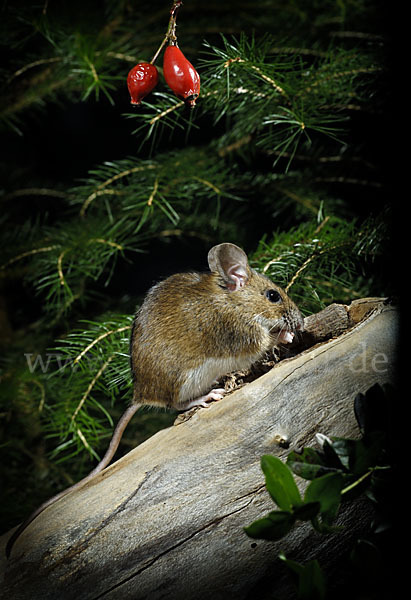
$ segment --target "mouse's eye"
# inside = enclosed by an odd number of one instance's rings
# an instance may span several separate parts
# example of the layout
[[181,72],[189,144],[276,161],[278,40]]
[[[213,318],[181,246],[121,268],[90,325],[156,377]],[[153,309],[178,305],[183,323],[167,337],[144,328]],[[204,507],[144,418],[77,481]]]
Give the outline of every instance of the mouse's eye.
[[267,290],[266,290],[265,294],[268,300],[273,303],[277,303],[282,301],[282,298],[280,294],[277,290],[271,289]]

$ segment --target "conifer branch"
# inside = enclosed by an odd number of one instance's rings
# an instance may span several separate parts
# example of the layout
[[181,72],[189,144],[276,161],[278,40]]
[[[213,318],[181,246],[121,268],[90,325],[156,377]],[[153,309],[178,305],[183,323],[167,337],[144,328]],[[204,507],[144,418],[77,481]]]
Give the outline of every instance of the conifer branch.
[[193,178],[200,182],[212,189],[218,196],[222,195],[222,190],[220,189],[215,185],[211,182],[199,177],[195,177]]
[[192,231],[185,229],[179,229],[173,228],[175,229],[166,229],[158,232],[157,236],[164,237],[170,237],[174,236],[178,237],[185,236],[200,239],[208,243],[212,243],[213,237],[198,231]]
[[89,243],[95,243],[93,242],[99,243],[106,244],[120,251],[122,251],[124,250],[124,246],[112,241],[103,239],[101,238],[94,238],[96,239],[91,239],[90,238]]
[[91,203],[97,198],[101,196],[108,195],[124,195],[125,193],[124,191],[112,189],[101,189],[97,190],[87,198],[82,207],[79,213],[81,217],[84,217],[87,210]]
[[313,180],[316,182],[339,183],[349,184],[357,186],[369,186],[377,188],[381,188],[382,186],[381,182],[355,178],[349,177],[345,177],[341,176],[339,177],[318,177]]
[[99,458],[97,454],[90,445],[79,427],[77,427],[75,431],[77,435],[83,444],[86,449],[97,459]]
[[302,91],[300,93],[308,93],[314,90],[318,87],[332,81],[334,79],[340,79],[350,77],[361,74],[379,73],[383,71],[382,67],[378,67],[363,67],[329,74],[327,77],[319,79],[308,86]]
[[149,121],[149,125],[152,126],[159,120],[170,114],[172,112],[179,108],[180,108],[185,105],[185,101],[178,101],[173,105],[162,111],[154,117]]
[[[327,288],[337,294],[340,299],[345,295],[358,297],[359,290],[349,285],[352,269],[355,274],[354,264],[369,260],[378,255],[381,250],[387,226],[383,217],[371,218],[360,226],[356,227],[354,223],[347,223],[327,215],[315,226],[297,228],[287,235],[274,237],[272,244],[264,245],[255,253],[256,267],[282,285],[287,292],[292,288],[299,288],[294,294],[303,299],[299,306],[304,309],[304,304],[317,303],[319,291],[323,290],[323,297],[327,298]],[[266,253],[273,255],[268,261],[263,259]],[[279,253],[274,251],[279,248],[283,250]],[[318,309],[323,308],[322,304],[317,305]],[[357,287],[359,282],[357,277],[356,281]]]
[[85,62],[87,63],[90,68],[91,73],[95,83],[98,84],[100,80],[96,70],[95,66],[88,57],[88,56],[85,55],[84,58]]
[[330,252],[339,247],[335,246],[333,247],[324,249],[312,254],[306,259],[293,276],[290,282],[289,282],[284,290],[288,293],[290,289],[294,284],[296,280],[300,277],[301,273],[307,268],[310,263],[314,260],[327,252]]
[[[251,65],[250,69],[252,69],[259,74],[259,76],[273,86],[273,88],[288,100],[288,96],[283,88],[278,85],[272,78],[263,73],[259,67],[255,65]],[[245,63],[246,61],[240,57],[234,57],[236,58],[231,58],[227,60],[224,64],[224,68],[228,68],[232,64],[236,62],[241,63]]]
[[311,213],[317,214],[317,208],[310,200],[291,190],[280,185],[276,187],[277,189],[296,202],[299,203],[308,209]]
[[148,169],[154,169],[158,168],[157,165],[151,164],[144,164],[146,165],[133,167],[116,174],[111,177],[97,186],[96,190],[86,198],[86,199],[80,210],[80,216],[84,216],[89,206],[97,197],[106,193],[109,194],[119,194],[123,193],[116,190],[111,190],[111,191],[102,189],[123,178],[135,173],[142,172]]
[[158,189],[158,178],[155,179],[155,180],[153,189],[151,193],[147,202],[147,206],[151,206]]
[[49,252],[59,248],[58,244],[45,247],[33,249],[22,253],[17,256],[12,258],[0,267],[0,270],[6,269],[8,267],[18,261],[33,255],[44,252]]
[[101,376],[104,372],[114,357],[114,355],[110,355],[104,363],[91,381],[86,391],[83,395],[79,403],[76,408],[71,417],[71,421],[74,422],[78,414],[82,408],[88,397],[95,385],[97,381]]
[[38,407],[38,413],[42,413],[45,403],[46,396],[45,387],[41,382],[36,379],[32,378],[27,380],[26,383],[30,383],[36,386],[40,391],[40,401]]
[[58,258],[57,263],[58,274],[61,286],[65,286],[66,284],[62,268],[62,263],[64,256],[69,250],[70,249],[66,249],[61,252],[61,253]]
[[70,194],[63,191],[44,188],[36,188],[26,188],[15,190],[11,192],[6,194],[3,199],[8,200],[16,197],[27,196],[44,196],[60,198],[65,199],[70,198]]
[[33,68],[44,65],[60,62],[63,59],[60,57],[49,57],[51,58],[39,59],[34,61],[22,67],[16,71],[10,76],[9,81],[20,76],[27,71]]
[[[287,250],[287,252],[283,254],[272,259],[266,263],[264,265],[262,268],[262,272],[265,273],[269,270],[270,266],[276,263],[280,263],[283,259],[290,251],[291,250]],[[316,229],[315,228],[314,235],[315,235],[319,234],[322,228],[326,225],[330,218],[328,214],[321,222]],[[310,242],[307,238],[305,241],[306,245]],[[307,260],[304,262],[307,262],[308,258]]]
[[125,331],[129,331],[131,328],[131,324],[114,330],[107,331],[102,334],[95,339],[77,356],[75,358],[72,363],[74,364],[78,363],[95,345],[99,343],[104,339],[111,335]]

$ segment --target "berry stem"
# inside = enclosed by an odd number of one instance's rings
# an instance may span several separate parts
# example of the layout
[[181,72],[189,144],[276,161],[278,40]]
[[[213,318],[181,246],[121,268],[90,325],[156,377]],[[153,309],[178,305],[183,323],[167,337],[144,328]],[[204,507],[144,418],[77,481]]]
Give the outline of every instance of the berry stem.
[[178,10],[182,4],[182,0],[174,0],[173,5],[170,11],[170,17],[167,32],[160,46],[151,60],[149,64],[154,64],[166,43],[168,42],[172,45],[177,45],[176,26],[177,14]]

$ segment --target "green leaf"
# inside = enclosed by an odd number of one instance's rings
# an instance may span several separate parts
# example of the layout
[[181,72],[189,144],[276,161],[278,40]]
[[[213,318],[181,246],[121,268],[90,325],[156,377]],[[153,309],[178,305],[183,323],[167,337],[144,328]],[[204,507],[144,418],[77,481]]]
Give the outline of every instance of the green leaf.
[[313,480],[309,485],[306,490],[304,498],[304,502],[318,502],[320,505],[320,512],[323,525],[330,525],[336,516],[341,502],[341,493],[344,483],[344,479],[342,475],[338,473],[330,473]]
[[353,447],[355,443],[355,440],[344,438],[340,438],[332,437],[332,443],[331,448],[335,453],[343,466],[348,470],[350,469],[350,460],[352,455],[354,451]]
[[286,565],[293,573],[299,577],[301,576],[304,569],[304,565],[301,564],[296,561],[289,559],[287,559],[285,555],[281,552],[278,556]]
[[336,444],[334,443],[337,438],[333,438],[331,443],[325,440],[322,447],[324,459],[325,464],[329,467],[341,470],[347,470],[349,463],[349,450],[344,442],[350,441],[343,438],[338,439],[339,443]]
[[295,518],[303,521],[307,520],[311,520],[316,517],[320,510],[321,506],[319,502],[305,502],[300,506],[295,508],[293,512]]
[[306,564],[299,581],[298,592],[298,597],[302,600],[321,600],[325,598],[326,594],[326,588],[324,574],[317,560],[312,560]]
[[332,449],[334,450],[344,467],[355,475],[361,475],[371,468],[377,466],[383,450],[386,437],[383,432],[376,431],[369,434],[361,439],[357,440],[342,438],[332,438]]
[[266,516],[253,522],[252,524],[244,528],[245,533],[251,538],[268,540],[273,541],[280,539],[286,535],[292,528],[295,522],[295,518],[293,514],[287,511],[273,511]]
[[302,478],[310,480],[330,472],[335,472],[338,470],[334,467],[326,466],[323,458],[320,453],[312,448],[304,448],[300,454],[292,450],[289,454],[286,463],[293,472],[294,473]]
[[297,596],[298,600],[323,600],[326,596],[326,584],[323,572],[317,560],[308,561],[304,566],[295,561],[288,559],[282,554],[278,556],[296,576],[297,580]]
[[361,475],[371,468],[376,466],[380,463],[386,439],[385,433],[376,431],[370,433],[359,440],[357,440],[353,446],[353,453],[350,465],[354,474]]
[[277,457],[269,455],[264,455],[261,459],[261,467],[265,475],[267,489],[270,495],[279,508],[285,511],[292,511],[293,507],[301,505],[302,502],[300,494],[291,471],[288,466]]

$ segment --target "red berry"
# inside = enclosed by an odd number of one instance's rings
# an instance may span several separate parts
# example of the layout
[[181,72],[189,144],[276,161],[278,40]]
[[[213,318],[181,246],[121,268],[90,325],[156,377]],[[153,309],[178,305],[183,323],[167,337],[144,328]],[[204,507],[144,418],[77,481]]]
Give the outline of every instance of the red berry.
[[131,99],[131,104],[139,105],[144,97],[151,92],[158,82],[158,73],[157,69],[153,64],[147,63],[139,63],[129,71],[127,79],[127,84]]
[[164,54],[163,67],[164,77],[171,90],[178,96],[184,99],[192,108],[195,104],[195,100],[199,96],[200,88],[200,79],[199,75],[195,69],[185,57],[181,50],[177,46],[169,45],[166,49]]

